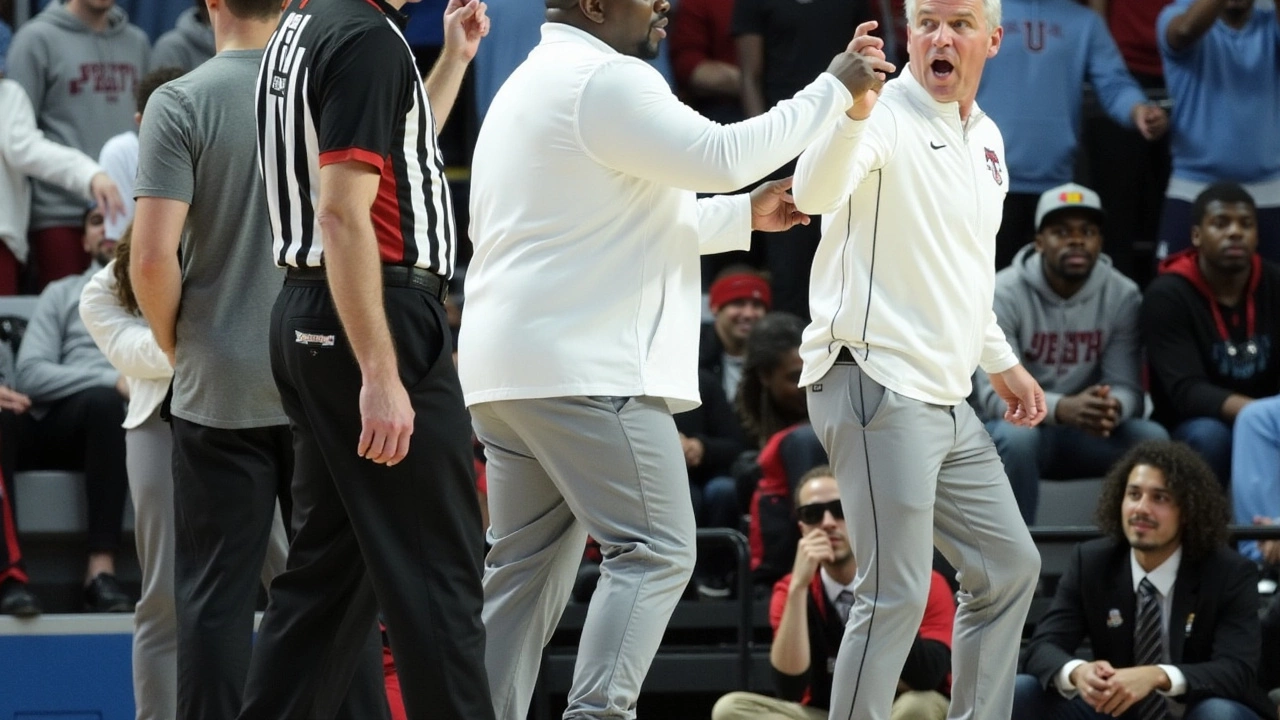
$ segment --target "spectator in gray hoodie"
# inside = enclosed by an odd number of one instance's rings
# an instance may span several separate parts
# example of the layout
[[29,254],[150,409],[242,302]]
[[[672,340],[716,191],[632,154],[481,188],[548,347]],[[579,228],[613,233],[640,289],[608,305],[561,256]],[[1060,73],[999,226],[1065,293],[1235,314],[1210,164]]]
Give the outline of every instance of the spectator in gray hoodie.
[[[96,158],[108,138],[133,128],[134,88],[148,67],[150,44],[144,31],[128,23],[127,14],[110,0],[54,0],[40,13],[22,25],[15,34],[7,58],[7,73],[24,88],[34,109],[38,128],[50,139]],[[42,182],[34,183],[30,243],[40,288],[56,278],[81,273],[90,261],[82,250],[81,227],[85,201],[77,194]]]
[[92,275],[113,257],[115,243],[105,239],[104,218],[95,207],[84,213],[84,249],[94,260],[87,272],[50,283],[40,296],[28,324],[17,358],[15,388],[31,398],[31,409],[21,417],[29,422],[23,435],[30,437],[19,452],[18,467],[78,470],[84,472],[88,517],[88,567],[84,592],[85,610],[92,612],[131,612],[135,604],[115,578],[114,558],[120,544],[122,520],[127,494],[124,422],[128,387],[125,379],[99,350],[80,317],[79,306],[80,294]]
[[177,19],[175,27],[159,37],[153,47],[150,63],[152,69],[172,67],[188,72],[212,57],[215,53],[214,34],[204,0],[195,0],[195,5],[182,12]]
[[1144,398],[1140,377],[1142,358],[1137,320],[1142,298],[1135,283],[1113,268],[1110,259],[1101,253],[1103,210],[1096,192],[1070,182],[1044,192],[1037,203],[1035,241],[1019,250],[1011,266],[997,273],[994,308],[997,319],[1019,360],[1043,387],[1049,412],[1044,423],[1034,428],[1017,427],[1003,420],[1004,404],[981,369],[975,375],[973,401],[1002,458],[1023,518],[1029,525],[1035,522],[1040,478],[1065,479],[1102,476],[1131,446],[1148,439],[1168,439],[1167,433],[1161,425],[1142,419]]

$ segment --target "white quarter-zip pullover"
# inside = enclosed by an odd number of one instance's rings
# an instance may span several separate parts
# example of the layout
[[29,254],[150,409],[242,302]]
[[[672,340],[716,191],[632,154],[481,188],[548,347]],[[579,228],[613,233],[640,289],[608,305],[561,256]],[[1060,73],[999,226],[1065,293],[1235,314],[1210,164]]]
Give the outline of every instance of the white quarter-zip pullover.
[[823,234],[811,272],[811,323],[804,333],[801,353],[804,363],[801,385],[817,383],[832,366],[841,347],[848,347],[866,374],[890,390],[923,402],[951,406],[963,402],[970,392],[972,371],[980,365],[988,373],[1004,372],[1018,362],[993,314],[995,238],[1008,185],[1002,137],[996,125],[974,105],[967,122],[960,120],[958,103],[936,102],[909,72],[886,83],[870,117],[863,121],[842,120],[800,156],[793,191],[798,209],[809,214],[824,214]]

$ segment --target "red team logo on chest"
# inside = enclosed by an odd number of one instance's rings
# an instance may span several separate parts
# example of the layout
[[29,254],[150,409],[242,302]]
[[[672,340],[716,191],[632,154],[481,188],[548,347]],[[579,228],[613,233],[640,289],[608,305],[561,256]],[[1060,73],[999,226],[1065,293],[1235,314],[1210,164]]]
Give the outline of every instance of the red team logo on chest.
[[995,152],[989,148],[984,148],[987,167],[989,168],[997,185],[1003,185],[1001,165],[999,157]]

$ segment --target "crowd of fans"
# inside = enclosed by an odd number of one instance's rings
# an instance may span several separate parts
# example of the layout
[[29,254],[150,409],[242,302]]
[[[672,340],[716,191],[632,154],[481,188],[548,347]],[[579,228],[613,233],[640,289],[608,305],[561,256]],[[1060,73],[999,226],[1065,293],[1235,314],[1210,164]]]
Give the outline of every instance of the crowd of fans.
[[[1271,3],[1248,0],[1003,0],[1003,43],[984,76],[977,104],[1000,126],[1008,152],[1008,194],[995,250],[997,284],[994,313],[1017,355],[1046,391],[1049,416],[1040,428],[1019,428],[1002,420],[1003,404],[979,369],[970,399],[997,445],[1025,521],[1035,524],[1040,482],[1108,476],[1097,520],[1113,537],[1082,549],[1054,601],[1052,637],[1037,635],[1017,702],[1040,708],[1034,681],[1098,708],[1086,688],[1109,677],[1102,632],[1071,603],[1093,608],[1086,577],[1118,545],[1141,546],[1117,521],[1133,503],[1171,504],[1182,515],[1152,522],[1258,525],[1280,523],[1280,172],[1280,24]],[[92,340],[77,311],[83,286],[110,258],[131,221],[140,125],[150,92],[214,55],[213,35],[203,4],[182,11],[175,27],[152,42],[113,0],[53,0],[12,31],[0,1],[0,294],[40,294],[31,321],[0,344],[0,461],[5,539],[0,545],[0,613],[38,615],[13,523],[13,473],[30,467],[83,470],[89,516],[85,610],[131,611],[134,601],[114,576],[127,483],[124,428],[132,387]],[[744,529],[751,539],[753,581],[773,588],[774,664],[785,696],[822,707],[819,667],[838,647],[840,594],[852,580],[843,516],[825,454],[809,423],[797,351],[808,315],[808,271],[821,229],[817,222],[753,243],[752,251],[703,258],[709,317],[702,330],[699,376],[703,407],[676,417],[699,526]],[[693,109],[726,124],[760,114],[810,81],[848,43],[858,22],[877,20],[889,59],[904,67],[906,26],[902,0],[673,0],[669,43],[655,65]],[[541,6],[533,0],[488,0],[493,32],[473,63],[474,120],[482,121],[494,92],[540,38]],[[934,695],[945,695],[950,623],[941,612],[924,626],[903,674],[904,717],[940,717]],[[693,590],[703,597],[725,597],[733,586],[734,563],[712,556],[700,559]],[[1272,577],[1280,565],[1280,540],[1241,543],[1243,562]],[[716,716],[726,718],[783,711],[745,694],[724,699]],[[1235,568],[1217,548],[1184,543],[1183,567]],[[1188,657],[1216,636],[1210,617],[1193,626],[1192,615],[1184,628]],[[1074,665],[1062,659],[1087,635],[1098,660]],[[1171,676],[1171,697],[1201,686],[1195,671]],[[1111,608],[1106,626],[1137,620],[1131,592],[1126,611]],[[1137,466],[1159,470],[1159,484],[1134,482]],[[1279,660],[1245,654],[1233,659],[1275,670]],[[461,286],[451,299],[451,322],[461,323]],[[794,644],[806,627],[822,645]],[[1251,687],[1235,700],[1261,709]],[[430,2],[414,14],[438,18]]]

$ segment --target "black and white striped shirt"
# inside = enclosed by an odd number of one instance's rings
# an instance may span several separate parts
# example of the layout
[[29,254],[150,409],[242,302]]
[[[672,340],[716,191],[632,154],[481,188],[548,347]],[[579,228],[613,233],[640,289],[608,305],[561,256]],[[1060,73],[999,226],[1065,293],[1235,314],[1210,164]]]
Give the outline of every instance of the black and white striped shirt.
[[350,160],[367,163],[382,173],[371,215],[383,264],[421,267],[448,278],[456,260],[455,219],[426,92],[401,28],[406,18],[381,0],[290,0],[264,54],[257,90],[258,147],[274,238],[273,253],[278,266],[321,267],[324,261],[323,237],[316,219],[320,166]]

